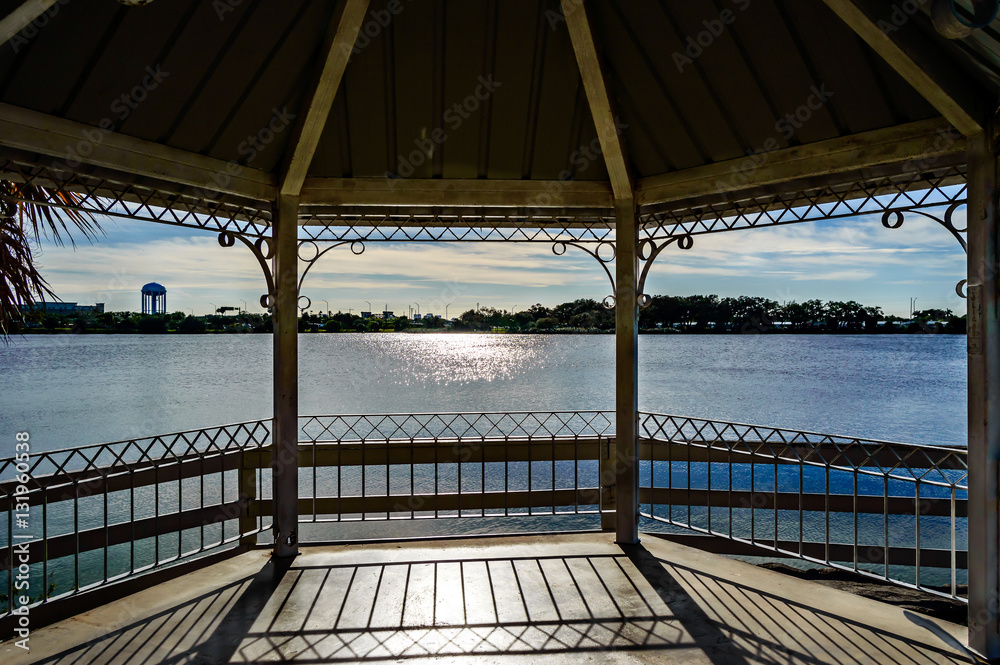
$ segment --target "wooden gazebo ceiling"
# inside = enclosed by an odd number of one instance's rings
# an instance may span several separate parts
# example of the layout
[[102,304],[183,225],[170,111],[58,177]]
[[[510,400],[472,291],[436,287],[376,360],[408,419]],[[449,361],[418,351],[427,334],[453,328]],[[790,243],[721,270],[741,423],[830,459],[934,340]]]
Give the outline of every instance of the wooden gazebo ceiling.
[[[733,188],[821,178],[849,180],[892,169],[915,157],[931,157],[941,166],[963,161],[964,139],[941,142],[940,130],[955,124],[966,135],[981,129],[1000,88],[1000,40],[992,28],[953,42],[935,33],[925,14],[909,17],[899,29],[874,36],[850,17],[892,19],[889,4],[858,0],[704,0],[698,2],[587,0],[590,23],[640,205],[650,205],[715,191],[751,154],[768,151],[767,168],[751,169]],[[298,0],[158,0],[143,7],[126,7],[113,0],[76,0],[53,5],[45,25],[14,35],[0,55],[0,154],[32,155],[43,164],[61,158],[87,136],[100,138],[70,155],[86,169],[220,191],[262,201],[272,200],[300,134],[305,111],[345,3]],[[321,204],[432,203],[439,197],[455,204],[502,203],[512,190],[525,201],[535,192],[556,192],[555,205],[610,206],[612,190],[596,138],[595,121],[559,0],[371,0],[358,37],[307,165],[303,203]],[[241,167],[225,187],[209,175],[232,161]],[[1,0],[0,16],[12,16],[24,0]],[[142,100],[126,98],[143,80],[151,85]],[[557,191],[533,181],[562,182]],[[270,140],[251,146],[252,136]]]

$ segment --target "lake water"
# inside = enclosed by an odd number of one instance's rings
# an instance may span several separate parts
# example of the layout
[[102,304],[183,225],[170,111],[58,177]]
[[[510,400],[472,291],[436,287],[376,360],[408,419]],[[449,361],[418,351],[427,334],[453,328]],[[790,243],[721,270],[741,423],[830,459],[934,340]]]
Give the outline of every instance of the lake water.
[[[764,336],[742,335],[708,336],[655,335],[639,337],[639,408],[647,411],[924,444],[964,445],[966,438],[966,366],[964,336]],[[0,392],[0,456],[12,455],[15,431],[30,431],[33,451],[85,445],[269,417],[271,413],[271,337],[266,335],[156,336],[38,335],[14,339],[0,350],[3,386]],[[614,340],[612,336],[428,334],[312,334],[300,336],[300,410],[301,414],[406,413],[453,411],[610,410],[614,405]],[[368,537],[595,528],[596,516],[484,518],[464,520],[374,522],[302,527],[302,539],[350,539]],[[121,545],[106,556],[99,550],[80,556],[80,583],[99,580],[106,565],[112,574],[177,550],[218,539],[217,527],[143,543],[133,551]],[[108,510],[111,523],[154,515],[151,490],[112,497]],[[70,502],[49,508],[49,535],[74,531]],[[101,527],[105,517],[100,497],[92,497],[80,510],[80,529]],[[925,546],[947,546],[947,520],[924,517]],[[75,574],[71,557],[49,565],[61,590],[72,588]],[[881,542],[881,516],[863,516],[857,530],[867,543]],[[847,514],[838,514],[831,526],[848,543],[855,527]],[[894,517],[892,529],[904,543],[913,533],[912,517]],[[806,533],[819,538],[826,527],[818,513],[805,525]],[[736,469],[733,488],[750,488],[750,467]],[[769,491],[766,466],[753,483],[757,491]],[[176,501],[176,492],[160,493],[161,506]],[[582,473],[596,476],[596,464],[581,464]],[[644,519],[643,530],[664,529],[663,525]],[[944,570],[926,581],[946,582]],[[965,542],[964,524],[958,536],[960,548]],[[342,479],[347,489],[354,469]],[[511,468],[512,478],[527,470]],[[666,475],[660,467],[657,487]]]
[[[639,401],[641,410],[924,444],[965,445],[967,420],[965,340],[964,336],[660,335],[639,337]],[[271,417],[271,337],[266,335],[151,336],[77,335],[17,337],[0,349],[3,386],[0,392],[0,457],[12,453],[14,431],[29,430],[35,450],[68,447]],[[614,343],[613,336],[428,334],[313,334],[300,336],[300,410],[301,414],[614,409]]]

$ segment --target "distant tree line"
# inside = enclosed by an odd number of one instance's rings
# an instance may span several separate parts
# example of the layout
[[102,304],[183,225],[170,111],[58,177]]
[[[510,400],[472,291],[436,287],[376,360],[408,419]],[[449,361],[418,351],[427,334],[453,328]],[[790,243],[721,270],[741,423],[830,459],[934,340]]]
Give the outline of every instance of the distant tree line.
[[[884,314],[880,307],[865,306],[855,302],[809,300],[782,304],[770,299],[746,296],[721,298],[715,295],[667,296],[652,296],[648,306],[640,310],[640,329],[645,332],[718,333],[758,333],[793,332],[839,333],[916,332],[965,334],[966,316],[956,316],[951,310],[929,309],[915,312],[910,319]],[[302,313],[298,324],[300,333],[389,332],[418,328],[423,330],[490,331],[537,333],[564,332],[614,332],[615,311],[592,299],[580,299],[550,308],[539,304],[517,312],[487,307],[467,310],[451,321],[436,317],[414,321],[401,317],[393,319],[363,318],[352,313]],[[174,333],[271,333],[272,323],[270,314],[249,314],[190,316],[180,312],[163,315],[143,315],[132,312],[76,313],[57,314],[34,311],[26,316],[24,332],[130,333],[151,334]]]

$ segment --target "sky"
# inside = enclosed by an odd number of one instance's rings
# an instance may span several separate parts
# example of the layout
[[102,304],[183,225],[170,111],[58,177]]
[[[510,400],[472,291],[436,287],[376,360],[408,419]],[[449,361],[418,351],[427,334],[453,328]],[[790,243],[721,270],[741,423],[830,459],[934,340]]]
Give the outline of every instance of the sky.
[[[966,276],[965,252],[949,232],[934,222],[912,214],[898,230],[885,229],[876,215],[697,236],[691,250],[666,249],[652,266],[645,291],[652,295],[760,296],[783,303],[813,299],[854,301],[882,308],[885,313],[908,316],[911,298],[917,298],[917,309],[942,308],[965,314],[964,302],[955,294],[955,284]],[[537,303],[550,306],[580,298],[601,300],[612,292],[609,280],[595,260],[573,247],[558,257],[546,243],[368,243],[363,254],[355,257],[346,246],[329,251],[309,272],[301,292],[312,301],[311,311],[351,311],[388,309],[398,314],[418,310],[453,317],[478,305],[518,311]],[[91,244],[79,239],[76,249],[44,243],[36,257],[43,274],[61,300],[86,304],[104,302],[107,311],[140,310],[140,286],[155,280],[167,288],[167,309],[201,315],[223,306],[246,307],[250,313],[264,311],[258,300],[266,288],[258,264],[244,245],[221,248],[214,233],[132,220],[102,219],[106,235]],[[954,220],[959,229],[965,225],[961,209]]]

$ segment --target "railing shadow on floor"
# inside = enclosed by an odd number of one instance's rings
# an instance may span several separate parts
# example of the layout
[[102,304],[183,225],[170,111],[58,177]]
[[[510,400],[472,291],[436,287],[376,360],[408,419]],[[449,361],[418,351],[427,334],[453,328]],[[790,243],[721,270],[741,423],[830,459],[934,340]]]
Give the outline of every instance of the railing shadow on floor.
[[695,658],[712,663],[855,663],[858,650],[880,663],[968,663],[946,649],[917,645],[855,619],[820,610],[764,591],[659,559],[640,545],[623,548],[623,554],[395,561],[388,563],[309,565],[293,561],[269,562],[259,572],[47,659],[42,663],[105,663],[260,662],[282,660],[310,663],[405,660],[479,656],[513,656],[611,652],[662,652],[663,660]]

